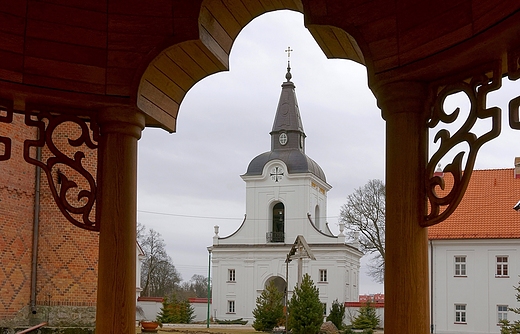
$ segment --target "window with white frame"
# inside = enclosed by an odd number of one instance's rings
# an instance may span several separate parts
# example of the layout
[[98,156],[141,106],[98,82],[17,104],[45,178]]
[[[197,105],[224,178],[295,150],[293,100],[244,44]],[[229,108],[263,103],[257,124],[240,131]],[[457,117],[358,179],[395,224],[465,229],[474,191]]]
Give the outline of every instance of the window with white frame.
[[323,315],[326,316],[327,314],[327,303],[322,303],[323,309]]
[[508,277],[508,257],[506,256],[497,256],[496,259],[496,277]]
[[320,269],[319,272],[319,280],[320,278],[319,282],[327,282],[327,270],[325,269]]
[[503,320],[507,320],[508,306],[509,305],[497,305],[497,315],[498,323]]
[[235,269],[228,269],[228,281],[231,282],[235,282],[236,280]]
[[233,300],[228,300],[228,313],[235,313],[235,301]]
[[455,304],[455,323],[466,323],[466,304]]
[[455,256],[455,269],[454,276],[461,277],[465,277],[466,275],[466,256]]

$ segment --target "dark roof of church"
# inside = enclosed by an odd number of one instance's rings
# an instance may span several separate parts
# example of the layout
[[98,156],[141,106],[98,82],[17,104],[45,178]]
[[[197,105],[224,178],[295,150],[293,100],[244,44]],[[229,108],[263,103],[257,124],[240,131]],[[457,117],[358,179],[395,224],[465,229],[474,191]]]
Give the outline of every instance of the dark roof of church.
[[325,182],[327,181],[324,173],[320,166],[313,160],[299,150],[280,150],[278,151],[270,151],[260,154],[251,161],[248,167],[246,175],[261,175],[264,167],[268,162],[276,159],[281,160],[287,165],[288,171],[289,174],[302,173],[312,173]]
[[[254,158],[250,163],[245,176],[257,175],[261,175],[266,164],[270,161],[277,159],[283,161],[287,166],[289,174],[302,173],[312,173],[326,183],[325,174],[319,165],[305,154],[305,135],[296,97],[294,84],[291,80],[290,66],[288,66],[286,77],[287,81],[282,84],[282,89],[271,133],[271,150],[261,154]],[[281,133],[285,133],[288,139],[285,145],[280,144],[278,137]]]
[[288,65],[286,77],[287,81],[281,84],[282,89],[271,133],[277,133],[285,131],[294,131],[302,133],[305,136],[298,105],[295,92],[295,84],[289,80],[293,77],[290,72],[290,68]]

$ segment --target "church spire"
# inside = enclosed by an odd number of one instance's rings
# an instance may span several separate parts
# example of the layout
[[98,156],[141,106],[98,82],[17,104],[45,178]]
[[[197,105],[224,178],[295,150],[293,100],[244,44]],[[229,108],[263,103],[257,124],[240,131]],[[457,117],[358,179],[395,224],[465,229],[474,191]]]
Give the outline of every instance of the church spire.
[[288,65],[285,77],[287,81],[282,84],[282,89],[271,133],[271,150],[286,149],[296,149],[304,152],[305,135],[297,101],[295,91],[295,84],[291,81],[292,77],[290,63],[290,52],[293,51],[289,46],[286,51],[288,54]]
[[[326,178],[324,173],[320,166],[313,160],[305,154],[305,136],[295,92],[295,84],[291,81],[292,77],[290,63],[288,59],[287,73],[285,77],[286,81],[281,84],[282,89],[271,132],[271,149],[255,157],[250,163],[243,177],[256,176],[264,175],[266,165],[271,161],[276,160],[282,161],[287,168],[283,175],[303,173],[310,173],[315,175],[319,179],[326,183]],[[269,173],[274,173],[276,180],[279,170],[274,171],[270,170]],[[286,51],[289,57],[291,51],[294,51],[289,47]]]

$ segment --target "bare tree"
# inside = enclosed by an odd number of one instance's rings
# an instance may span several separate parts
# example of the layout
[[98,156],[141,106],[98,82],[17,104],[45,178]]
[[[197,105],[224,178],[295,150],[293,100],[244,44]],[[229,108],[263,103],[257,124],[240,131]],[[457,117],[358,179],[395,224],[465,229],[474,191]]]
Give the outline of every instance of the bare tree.
[[198,297],[207,297],[208,295],[208,278],[205,276],[197,274],[195,274],[191,277],[190,282],[191,288],[195,293],[197,298]]
[[199,274],[194,274],[189,281],[182,282],[177,290],[176,295],[181,299],[185,299],[195,297],[204,298],[208,297],[207,282],[207,277]]
[[143,287],[142,296],[154,296],[161,297],[173,295],[181,279],[180,275],[173,264],[171,257],[166,253],[164,240],[158,232],[152,229],[146,230],[143,225],[138,224],[138,241],[146,255],[141,268],[141,282]]
[[354,193],[347,196],[347,201],[341,208],[339,221],[345,224],[347,235],[353,238],[359,237],[359,241],[362,251],[367,254],[373,254],[374,256],[368,265],[367,273],[377,282],[384,283],[385,245],[385,184],[380,180],[370,180],[362,187],[355,189]]

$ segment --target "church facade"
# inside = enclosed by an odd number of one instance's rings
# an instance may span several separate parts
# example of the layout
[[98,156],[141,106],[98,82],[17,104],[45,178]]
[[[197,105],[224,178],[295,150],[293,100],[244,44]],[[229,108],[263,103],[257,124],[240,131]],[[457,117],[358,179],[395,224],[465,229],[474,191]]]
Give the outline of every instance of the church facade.
[[[348,244],[341,225],[339,235],[333,235],[327,224],[327,193],[331,188],[321,167],[305,154],[305,135],[289,67],[288,67],[272,129],[270,150],[255,157],[250,163],[245,174],[241,176],[246,184],[246,216],[240,227],[232,235],[221,237],[216,225],[212,248],[212,316],[217,319],[236,319],[253,320],[252,312],[256,305],[256,299],[270,282],[274,281],[280,292],[284,292],[287,286],[289,300],[301,274],[309,274],[318,288],[325,315],[329,313],[333,301],[357,301],[359,288],[359,272],[361,253],[355,244]],[[297,261],[297,253],[287,261],[288,255],[297,240],[306,244],[310,252]]]

